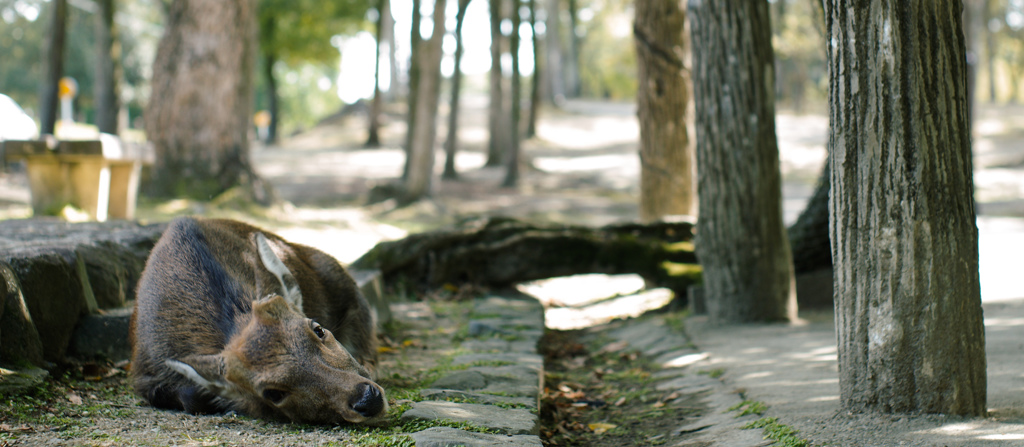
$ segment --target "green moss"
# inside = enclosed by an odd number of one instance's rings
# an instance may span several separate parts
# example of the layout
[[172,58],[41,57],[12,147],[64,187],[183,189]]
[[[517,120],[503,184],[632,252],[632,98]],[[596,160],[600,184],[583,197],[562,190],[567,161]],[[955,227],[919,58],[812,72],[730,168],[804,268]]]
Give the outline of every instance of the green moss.
[[706,375],[714,379],[718,379],[724,375],[725,371],[724,369],[718,368],[719,369],[706,370],[702,370],[697,373],[701,375]]
[[679,263],[668,261],[663,261],[660,266],[663,271],[669,276],[671,277],[687,279],[691,280],[694,284],[698,284],[702,282],[702,267],[698,264]]
[[682,242],[669,243],[664,245],[665,251],[672,252],[692,252],[695,250],[694,243],[690,241],[680,241]]

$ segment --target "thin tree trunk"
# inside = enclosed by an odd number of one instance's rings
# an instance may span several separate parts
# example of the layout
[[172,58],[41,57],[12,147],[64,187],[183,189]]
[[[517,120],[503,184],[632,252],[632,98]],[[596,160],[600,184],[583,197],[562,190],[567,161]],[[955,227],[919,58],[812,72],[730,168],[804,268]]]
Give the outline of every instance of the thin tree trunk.
[[787,229],[790,242],[795,275],[801,274],[832,267],[832,255],[829,234],[829,202],[831,169],[827,157],[814,192],[812,196],[794,224]]
[[560,0],[547,0],[545,36],[547,69],[545,71],[545,78],[548,85],[547,91],[549,95],[548,100],[554,105],[559,106],[565,101],[566,93],[562,61],[563,57],[561,34],[561,17]]
[[276,78],[274,74],[274,66],[276,65],[277,59],[274,55],[265,53],[264,55],[263,74],[267,89],[268,111],[270,115],[270,122],[268,126],[265,144],[270,145],[277,143],[280,118],[279,94],[277,89]]
[[716,320],[735,322],[762,321],[790,321],[797,317],[791,255],[781,212],[781,178],[775,129],[773,94],[773,56],[768,2],[712,2],[690,1],[689,8],[692,35],[694,94],[696,109],[696,146],[700,216],[696,247],[703,268],[704,288],[710,313]]
[[972,163],[966,95],[967,72],[960,0],[935,0],[891,3],[875,2],[855,9],[842,0],[825,1],[828,39],[830,134],[831,194],[830,207],[841,406],[850,412],[929,413],[981,416],[986,414],[986,363],[978,268],[978,243],[972,180]]
[[512,21],[511,46],[510,50],[512,57],[511,96],[511,107],[510,144],[506,175],[502,185],[506,187],[513,187],[517,185],[519,178],[520,145],[521,99],[521,80],[519,56],[520,37],[519,30],[521,23],[520,0],[512,0],[512,10],[511,15]]
[[569,24],[568,40],[569,46],[569,51],[568,58],[564,67],[565,72],[567,96],[572,97],[579,97],[581,93],[581,86],[579,62],[580,60],[580,40],[577,33],[578,21],[578,9],[576,0],[568,0]]
[[442,42],[445,31],[445,14],[446,0],[435,0],[433,16],[434,29],[430,40],[420,44],[415,60],[419,66],[419,85],[415,87],[417,95],[414,124],[409,155],[406,165],[408,174],[405,184],[405,194],[404,201],[408,202],[417,200],[429,195],[432,181],[435,154],[436,122],[439,98],[440,72],[440,64],[442,56]]
[[380,147],[380,139],[379,134],[381,109],[382,105],[382,94],[380,85],[381,75],[381,67],[380,60],[382,55],[381,51],[382,47],[386,17],[390,15],[389,0],[379,0],[377,5],[378,17],[376,25],[375,79],[375,88],[370,110],[369,115],[368,138],[365,144],[366,147],[375,148]]
[[63,56],[65,43],[67,16],[67,0],[52,0],[50,8],[50,27],[45,51],[46,57],[46,76],[41,87],[40,100],[40,109],[41,135],[53,134],[55,129],[59,96],[59,82],[63,74]]
[[145,115],[147,136],[153,143],[156,155],[150,187],[150,193],[162,196],[185,196],[208,199],[232,187],[242,185],[250,188],[255,200],[266,203],[271,199],[250,165],[248,135],[252,104],[253,62],[255,55],[255,3],[247,0],[176,0],[169,6],[168,21],[154,61],[151,96]]
[[690,111],[692,83],[690,69],[684,65],[690,50],[684,6],[678,2],[667,2],[660,0],[638,0],[635,5],[634,35],[638,62],[638,81],[637,106],[640,129],[641,186],[640,213],[641,220],[650,221],[671,215],[696,215],[695,158],[687,124],[692,115]]
[[540,98],[540,89],[542,74],[542,54],[540,41],[537,34],[536,4],[536,0],[529,0],[528,3],[530,14],[530,20],[533,50],[533,54],[534,70],[531,82],[530,107],[525,136],[528,139],[536,136],[536,123],[538,118]]
[[463,20],[470,0],[459,0],[459,7],[457,15],[455,35],[456,39],[456,50],[454,60],[454,69],[452,77],[450,108],[445,149],[446,157],[442,179],[456,179],[458,175],[455,169],[455,159],[458,142],[458,126],[459,106],[462,76],[461,69],[461,62],[464,51],[462,37]]
[[503,39],[500,26],[503,17],[502,10],[502,0],[490,0],[491,50],[491,67],[489,77],[489,92],[488,127],[489,131],[488,154],[485,166],[493,167],[502,165],[506,160],[506,155],[508,151],[508,128],[503,98],[504,80],[501,65],[502,47]]
[[995,34],[987,28],[989,23],[993,17],[991,0],[985,0],[984,9],[985,32],[986,42],[986,50],[985,54],[988,78],[989,90],[988,94],[990,103],[995,103],[997,99],[996,81],[997,82],[994,63],[996,58],[996,45]]
[[422,41],[420,29],[421,23],[421,0],[413,0],[410,38],[411,58],[408,78],[409,82],[407,100],[407,129],[404,147],[407,161],[403,170],[402,180],[408,180],[409,176],[410,161],[412,157],[412,147],[414,143],[414,135],[416,126],[417,104],[419,97],[418,91],[421,68],[418,59]]
[[396,52],[395,25],[394,17],[390,7],[389,1],[389,7],[383,23],[384,34],[382,38],[384,42],[387,42],[388,48],[388,53],[389,77],[390,85],[384,98],[389,102],[394,101],[400,90],[400,83]]
[[115,0],[96,0],[97,10],[94,14],[95,25],[96,51],[94,90],[94,94],[96,106],[96,124],[100,132],[118,134],[118,115],[120,107],[118,89],[118,81],[120,77],[120,45],[118,41],[118,30],[114,18]]

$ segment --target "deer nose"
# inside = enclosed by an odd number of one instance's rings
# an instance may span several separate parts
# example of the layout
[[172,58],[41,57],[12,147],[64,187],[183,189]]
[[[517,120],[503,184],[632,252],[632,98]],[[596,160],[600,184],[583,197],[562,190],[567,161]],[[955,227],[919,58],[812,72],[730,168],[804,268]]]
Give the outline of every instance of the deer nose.
[[357,386],[357,394],[351,399],[349,403],[353,410],[367,417],[372,417],[378,415],[383,409],[385,404],[381,392],[375,387],[366,383],[362,383]]

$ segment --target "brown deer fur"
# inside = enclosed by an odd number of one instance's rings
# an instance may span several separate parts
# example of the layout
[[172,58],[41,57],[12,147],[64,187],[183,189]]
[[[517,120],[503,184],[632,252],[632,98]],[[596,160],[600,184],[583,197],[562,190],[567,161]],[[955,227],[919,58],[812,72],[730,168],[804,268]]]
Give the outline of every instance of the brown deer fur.
[[172,222],[151,253],[138,287],[137,301],[131,324],[133,352],[132,381],[136,392],[157,407],[203,413],[235,411],[249,416],[314,423],[360,422],[384,414],[387,406],[382,389],[369,378],[377,355],[374,317],[352,278],[336,260],[317,249],[288,242],[275,235],[237,221],[182,218]]

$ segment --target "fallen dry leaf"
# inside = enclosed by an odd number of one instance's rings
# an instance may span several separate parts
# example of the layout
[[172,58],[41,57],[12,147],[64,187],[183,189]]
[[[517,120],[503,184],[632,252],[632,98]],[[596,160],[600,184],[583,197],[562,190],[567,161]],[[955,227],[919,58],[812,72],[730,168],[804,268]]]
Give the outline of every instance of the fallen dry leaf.
[[588,428],[589,428],[596,434],[602,434],[609,430],[617,427],[617,425],[605,423],[594,423],[588,424]]
[[614,342],[604,346],[595,353],[595,355],[600,355],[600,354],[616,352],[620,351],[629,347],[629,343],[626,341],[621,341],[617,342]]
[[654,403],[653,406],[655,408],[660,408],[665,406],[666,405],[665,402],[661,401]]
[[613,404],[616,406],[621,406],[625,404],[626,403],[626,399],[625,397],[621,397]]
[[67,398],[70,403],[74,405],[81,405],[83,402],[82,398],[76,394],[72,393],[67,395]]

